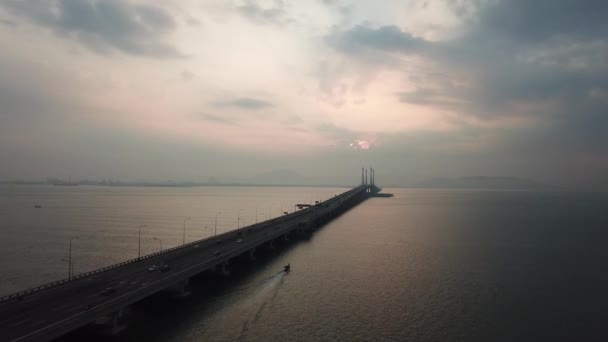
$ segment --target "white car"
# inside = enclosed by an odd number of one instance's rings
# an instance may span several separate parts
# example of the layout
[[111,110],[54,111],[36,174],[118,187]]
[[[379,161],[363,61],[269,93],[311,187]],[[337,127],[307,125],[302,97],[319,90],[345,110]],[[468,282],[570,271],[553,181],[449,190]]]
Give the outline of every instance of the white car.
[[160,267],[157,265],[152,265],[152,266],[148,268],[149,273],[150,272],[153,272],[157,270]]
[[240,238],[235,241],[238,243],[242,243],[243,241],[244,240]]

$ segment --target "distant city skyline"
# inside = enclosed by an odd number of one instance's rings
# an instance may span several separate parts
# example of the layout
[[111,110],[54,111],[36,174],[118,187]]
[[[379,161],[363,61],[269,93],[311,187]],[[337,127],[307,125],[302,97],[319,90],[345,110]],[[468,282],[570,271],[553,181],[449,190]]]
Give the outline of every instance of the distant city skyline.
[[316,184],[357,184],[361,167],[375,167],[379,183],[406,186],[430,179],[481,176],[522,178],[572,188],[608,190],[608,62],[608,5],[605,1],[545,0],[414,0],[406,1],[324,0],[302,1],[249,0],[237,1],[50,0],[30,1],[0,0],[0,180],[89,179],[120,179],[144,182],[172,181],[243,180],[279,170],[292,170]]
[[[153,187],[198,187],[202,186],[245,187],[254,187],[259,186],[272,187],[276,186],[297,187],[350,187],[362,184],[364,180],[360,178],[359,183],[353,181],[349,182],[346,178],[340,183],[327,183],[322,180],[310,179],[283,169],[276,172],[267,173],[246,179],[218,180],[214,176],[206,181],[188,180],[168,180],[144,181],[133,179],[126,180],[118,179],[64,179],[49,177],[43,180],[0,180],[0,184],[49,185],[69,186],[84,185],[100,186]],[[509,177],[471,176],[467,177],[448,178],[444,177],[426,179],[408,184],[396,184],[384,183],[373,180],[367,179],[368,184],[373,184],[379,187],[400,188],[459,189],[502,189],[525,190],[574,190],[570,188],[566,188],[530,179]]]

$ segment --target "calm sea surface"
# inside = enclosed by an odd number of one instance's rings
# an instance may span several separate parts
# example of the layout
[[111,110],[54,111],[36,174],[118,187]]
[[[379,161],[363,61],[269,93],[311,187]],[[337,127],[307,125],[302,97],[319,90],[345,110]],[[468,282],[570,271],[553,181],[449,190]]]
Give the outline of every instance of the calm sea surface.
[[[556,340],[571,341],[608,340],[608,195],[554,192],[386,189],[396,197],[369,199],[321,229],[309,239],[291,243],[272,256],[262,256],[248,269],[219,281],[193,280],[193,293],[187,300],[145,303],[132,308],[129,329],[114,341],[521,341]],[[256,207],[259,221],[293,208],[293,204],[326,199],[346,189],[320,188],[137,188],[4,186],[0,188],[0,290],[5,293],[67,276],[68,238],[80,235],[73,243],[74,268],[78,273],[137,256],[137,229],[141,224],[143,254],[158,250],[160,237],[165,248],[181,244],[185,217],[187,242],[213,233],[217,212],[219,232],[255,222]],[[286,262],[292,264],[292,273],[278,273]]]

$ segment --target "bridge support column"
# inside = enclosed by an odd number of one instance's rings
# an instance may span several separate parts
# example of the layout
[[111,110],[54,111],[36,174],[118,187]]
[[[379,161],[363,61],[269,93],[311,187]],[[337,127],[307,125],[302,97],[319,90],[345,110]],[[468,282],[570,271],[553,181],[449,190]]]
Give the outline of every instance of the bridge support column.
[[191,293],[189,282],[189,279],[186,279],[179,282],[173,286],[167,289],[168,292],[170,292],[171,296],[175,298],[183,298],[189,296]]
[[229,266],[229,262],[227,261],[220,264],[216,265],[213,267],[213,271],[222,275],[226,276],[230,275],[230,271],[228,267]]
[[225,276],[229,276],[230,275],[230,271],[228,268],[229,265],[228,260],[220,265],[216,265],[214,268],[214,270],[220,274]]
[[273,250],[275,249],[274,240],[272,240],[268,242],[268,248]]
[[126,326],[123,322],[123,317],[126,311],[124,308],[110,314],[101,319],[96,320],[95,324],[102,326],[101,333],[105,335],[115,336],[124,330]]
[[230,270],[228,269],[229,263],[227,262],[223,262],[220,269],[220,273],[225,276],[231,275],[230,274]]
[[301,227],[296,231],[301,235],[310,235],[312,233],[312,229],[308,227]]

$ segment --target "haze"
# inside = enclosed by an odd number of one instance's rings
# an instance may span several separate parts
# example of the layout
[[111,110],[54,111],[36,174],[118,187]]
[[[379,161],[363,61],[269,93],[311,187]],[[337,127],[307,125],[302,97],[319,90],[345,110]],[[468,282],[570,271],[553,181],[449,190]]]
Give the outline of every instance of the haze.
[[361,0],[247,1],[0,0],[0,180],[46,178],[205,181],[212,177],[220,181],[238,180],[277,170],[294,170],[316,184],[357,184],[361,167],[374,166],[379,184],[405,185],[430,178],[478,175],[522,177],[569,187],[608,189],[608,2],[596,0],[487,0],[365,1]]

